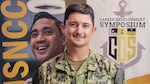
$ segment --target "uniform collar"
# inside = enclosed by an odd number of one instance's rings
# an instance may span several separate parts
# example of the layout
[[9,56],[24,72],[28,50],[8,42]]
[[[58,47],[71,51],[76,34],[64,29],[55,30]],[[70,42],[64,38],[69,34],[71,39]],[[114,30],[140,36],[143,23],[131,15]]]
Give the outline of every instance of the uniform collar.
[[[90,50],[89,56],[85,61],[84,63],[83,61],[83,63],[80,68],[81,68],[83,69],[79,69],[78,73],[76,74],[81,74],[86,72],[89,71],[97,71],[95,70],[99,71],[98,68],[99,70],[98,66],[97,59],[94,52]],[[67,55],[65,51],[57,60],[56,64],[55,65],[56,68],[62,71],[65,71],[67,74],[72,75],[73,70],[74,72],[73,68],[72,68],[67,60]]]

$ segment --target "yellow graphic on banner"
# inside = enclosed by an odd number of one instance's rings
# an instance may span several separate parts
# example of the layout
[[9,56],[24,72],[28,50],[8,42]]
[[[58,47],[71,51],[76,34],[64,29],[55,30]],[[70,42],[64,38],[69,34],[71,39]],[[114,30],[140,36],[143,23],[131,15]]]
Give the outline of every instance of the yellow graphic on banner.
[[118,44],[118,56],[117,57],[118,61],[122,62],[126,61],[126,51],[125,53],[126,49],[126,46],[127,42],[126,44],[127,37],[126,39],[127,32],[127,28],[118,28],[118,42],[117,40]]
[[4,52],[3,53],[3,57],[2,55],[3,59],[13,59],[24,58],[28,58],[28,53],[15,54],[16,52],[21,50],[27,47],[28,45],[29,44],[25,41],[23,42],[3,42],[2,45],[4,47],[13,47],[13,48],[8,50]]
[[127,84],[150,84],[150,74],[148,74],[143,76],[142,76],[130,79],[127,80]]
[[24,81],[20,80],[18,81],[12,81],[6,82],[3,84],[24,84]]
[[[3,41],[2,39],[2,47],[3,49],[1,59],[6,61],[2,63],[2,71],[3,77],[0,78],[4,79],[2,78],[7,79],[9,80],[0,80],[1,83],[2,81],[2,84],[24,84],[24,82],[23,78],[27,77],[29,72],[30,67],[29,66],[27,62],[22,60],[23,59],[27,59],[29,55],[28,56],[28,52],[21,53],[17,53],[28,47],[28,41],[26,40],[21,40],[27,35],[28,31],[28,26],[24,20],[23,21],[24,16],[26,16],[28,10],[27,9],[26,3],[23,1],[19,0],[13,1],[15,0],[3,0],[1,3],[0,9],[2,14],[4,18],[6,18],[2,24],[1,28],[1,32],[3,36],[4,37],[0,37],[7,40]],[[8,8],[13,8],[13,7],[20,10],[17,10],[13,11]],[[18,80],[13,80],[18,76],[20,76],[20,79]],[[14,29],[19,28],[20,28],[20,31],[17,31]],[[13,2],[17,3],[15,4],[11,3]],[[16,23],[18,24],[13,24]]]
[[14,66],[13,67],[13,68],[11,72],[8,71],[11,66],[9,62],[6,63],[3,67],[3,73],[5,77],[9,78],[13,78],[18,74],[19,70],[20,67],[21,69],[21,66],[24,70],[25,71],[21,72],[21,76],[22,78],[26,77],[29,71],[29,68],[27,63],[23,61],[20,61],[16,62]]
[[118,53],[116,54],[118,54],[117,58],[119,62],[124,62],[130,60],[136,56],[136,34],[134,29],[130,28],[118,28],[117,36],[118,38],[117,43],[118,41]]
[[15,18],[21,18],[26,15],[27,11],[27,9],[26,4],[19,0],[17,0],[17,5],[19,8],[20,6],[22,10],[19,12],[11,12],[7,11],[7,7],[9,7],[13,5],[12,3],[11,5],[11,0],[5,0],[1,5],[1,11],[5,17],[17,19]]
[[27,33],[28,32],[28,28],[27,24],[22,21],[19,20],[18,22],[18,26],[22,28],[22,31],[18,32],[12,32],[8,31],[8,28],[12,26],[13,26],[12,21],[7,21],[4,23],[3,24],[1,28],[2,28],[2,32],[5,37],[9,38],[16,39],[24,37]]

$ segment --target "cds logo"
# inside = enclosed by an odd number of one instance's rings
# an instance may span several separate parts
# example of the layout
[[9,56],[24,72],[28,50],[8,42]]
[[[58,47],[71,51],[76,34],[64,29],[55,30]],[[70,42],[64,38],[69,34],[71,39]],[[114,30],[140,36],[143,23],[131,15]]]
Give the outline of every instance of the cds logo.
[[145,28],[145,18],[125,18],[125,16],[130,16],[128,15],[132,14],[132,11],[126,11],[125,9],[127,6],[127,2],[125,0],[121,0],[119,3],[119,5],[120,11],[117,11],[113,12],[115,15],[121,17],[119,18],[100,18],[101,21],[100,24],[101,27],[109,28],[109,35],[108,42],[105,42],[101,47],[103,50],[103,56],[107,56],[112,58],[118,62],[119,62],[121,66],[125,69],[133,65],[138,62],[141,58],[142,54],[142,50],[145,49],[137,40],[137,36],[136,32],[138,28]]

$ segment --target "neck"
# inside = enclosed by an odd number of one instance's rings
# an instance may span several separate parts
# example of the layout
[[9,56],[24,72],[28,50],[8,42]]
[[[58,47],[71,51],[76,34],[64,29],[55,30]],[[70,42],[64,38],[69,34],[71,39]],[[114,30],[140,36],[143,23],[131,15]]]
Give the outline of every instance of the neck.
[[88,47],[83,47],[81,48],[68,48],[67,50],[68,58],[73,61],[78,61],[85,60],[89,55],[89,53],[90,51]]

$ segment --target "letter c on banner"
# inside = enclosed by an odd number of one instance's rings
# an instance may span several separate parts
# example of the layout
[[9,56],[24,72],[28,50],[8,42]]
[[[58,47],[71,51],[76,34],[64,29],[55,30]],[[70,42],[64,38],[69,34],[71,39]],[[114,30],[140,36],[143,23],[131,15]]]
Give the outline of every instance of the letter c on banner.
[[9,0],[7,0],[5,1],[1,4],[1,11],[4,16],[10,18],[20,18],[26,15],[27,9],[26,5],[22,2],[19,0],[17,1],[17,5],[23,9],[19,12],[11,12],[7,11],[6,7],[7,8],[9,6],[11,6],[11,1]]
[[12,26],[12,22],[10,21],[6,21],[8,22],[3,23],[2,27],[2,31],[3,35],[9,38],[16,39],[24,37],[27,33],[28,32],[28,28],[26,24],[22,21],[18,21],[18,26],[22,27],[22,31],[18,32],[10,32],[6,29],[10,26]]

